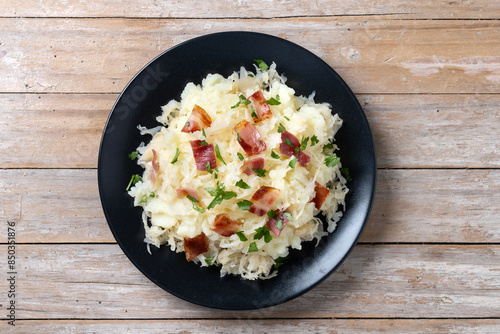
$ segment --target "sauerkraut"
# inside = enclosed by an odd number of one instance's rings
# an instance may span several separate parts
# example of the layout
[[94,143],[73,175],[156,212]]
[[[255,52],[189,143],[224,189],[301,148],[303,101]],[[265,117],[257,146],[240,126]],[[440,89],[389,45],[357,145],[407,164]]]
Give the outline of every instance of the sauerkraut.
[[[162,114],[157,119],[162,125],[150,131],[139,126],[140,132],[153,137],[147,144],[143,143],[137,148],[138,164],[144,168],[142,180],[134,184],[127,193],[134,198],[134,205],[142,207],[146,247],[168,245],[172,251],[184,252],[185,240],[204,234],[208,240],[208,250],[196,256],[193,261],[202,266],[219,265],[221,277],[227,274],[239,275],[246,279],[265,279],[276,275],[275,263],[288,256],[290,248],[301,249],[302,242],[321,238],[334,231],[345,207],[345,197],[348,191],[345,178],[341,172],[341,163],[334,153],[338,149],[334,137],[343,122],[327,103],[315,103],[313,91],[309,97],[296,96],[293,88],[287,86],[285,76],[277,73],[275,63],[263,69],[257,66],[251,71],[243,68],[226,78],[218,74],[208,74],[200,84],[188,83],[182,93],[179,101],[173,100],[162,107]],[[251,200],[252,196],[262,186],[279,189],[280,193],[272,205],[271,212],[290,212],[291,218],[278,236],[267,229],[265,238],[260,237],[272,215],[260,216],[241,208],[237,203]],[[253,123],[266,145],[266,149],[257,155],[248,158],[239,142],[234,127],[243,120]],[[206,172],[198,170],[190,143],[195,139],[218,146],[217,167]],[[301,150],[311,158],[306,167],[293,161],[297,157],[280,154],[282,128],[291,133],[301,141]],[[254,111],[245,100],[260,89],[269,102],[272,115],[267,119],[254,123]],[[186,125],[195,105],[204,109],[212,121],[210,126],[191,133],[180,132]],[[225,237],[212,230],[215,217],[224,212],[240,224],[237,232]],[[241,170],[244,163],[254,157],[264,157],[264,173],[247,175]],[[236,195],[208,208],[214,199],[210,192],[220,186]],[[328,187],[329,194],[319,210],[314,205],[316,183]],[[177,189],[187,188],[195,191],[200,201],[178,195]],[[319,213],[325,216],[326,227],[318,217]]]

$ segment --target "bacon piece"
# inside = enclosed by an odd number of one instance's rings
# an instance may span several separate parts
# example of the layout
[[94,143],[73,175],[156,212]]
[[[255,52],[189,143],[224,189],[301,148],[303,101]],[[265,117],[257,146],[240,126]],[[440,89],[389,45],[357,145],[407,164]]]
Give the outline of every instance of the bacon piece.
[[181,198],[188,196],[191,196],[197,200],[200,201],[200,199],[195,189],[187,188],[177,188],[176,191],[178,197]]
[[215,218],[213,226],[211,229],[213,231],[224,237],[228,237],[234,234],[239,230],[239,226],[243,224],[242,223],[238,221],[233,220],[227,213],[221,213],[223,214],[218,214]]
[[152,163],[153,170],[150,177],[151,181],[151,182],[154,186],[156,179],[159,169],[158,156],[156,150],[154,149],[152,149],[153,156]]
[[[290,212],[286,210],[282,211],[278,211],[276,216],[269,220],[266,224],[269,229],[277,236],[279,236],[281,232],[289,221],[287,217],[284,214],[284,212]],[[278,229],[277,224],[278,218],[281,219],[282,225],[281,229]]]
[[210,162],[210,168],[213,169],[217,168],[215,153],[213,144],[203,145],[201,143],[206,141],[194,140],[190,142],[193,153],[194,158],[197,166],[197,169],[201,171],[207,171],[207,162]]
[[330,194],[330,193],[329,189],[320,184],[316,181],[315,182],[315,190],[316,194],[314,199],[311,201],[315,203],[315,208],[319,210],[327,198]]
[[[298,139],[294,135],[289,132],[285,130],[281,134],[282,143],[280,145],[280,152],[285,155],[289,157],[296,156],[301,166],[306,167],[311,158],[300,149],[300,143]],[[296,151],[297,146],[298,150]]]
[[273,116],[272,115],[269,105],[263,94],[262,90],[258,90],[247,99],[251,101],[251,102],[250,106],[254,106],[253,107],[257,116],[252,118],[256,123],[269,118]]
[[250,156],[255,155],[265,150],[266,149],[266,145],[264,141],[260,140],[260,134],[254,125],[247,121],[244,120],[239,123],[234,128],[237,133],[239,143],[249,157]]
[[184,238],[184,249],[187,261],[190,262],[199,255],[208,251],[209,247],[209,240],[203,232],[202,233],[192,238]]
[[250,159],[243,164],[241,168],[243,172],[244,173],[248,175],[257,174],[252,170],[257,169],[263,169],[264,167],[265,160],[263,158],[259,157],[260,158],[256,158]]
[[251,199],[252,204],[250,208],[250,212],[262,216],[266,214],[269,210],[273,203],[280,194],[280,190],[272,187],[262,186],[255,192]]
[[195,105],[189,118],[185,125],[182,129],[181,132],[191,133],[196,131],[200,131],[204,128],[207,128],[211,126],[212,121],[210,117],[202,107]]

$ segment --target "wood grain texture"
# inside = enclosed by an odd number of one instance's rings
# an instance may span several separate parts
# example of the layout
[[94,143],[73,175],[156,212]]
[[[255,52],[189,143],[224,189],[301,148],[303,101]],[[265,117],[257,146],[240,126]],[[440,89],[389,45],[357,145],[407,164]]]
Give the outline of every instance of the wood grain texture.
[[283,319],[279,320],[259,319],[247,319],[221,320],[216,320],[68,320],[52,320],[48,321],[26,320],[21,321],[17,324],[15,329],[10,328],[0,322],[0,328],[10,333],[27,333],[31,332],[76,334],[77,333],[109,333],[132,334],[144,332],[152,334],[176,333],[189,334],[224,333],[250,334],[267,333],[314,334],[322,333],[337,334],[354,334],[365,333],[369,334],[388,333],[400,334],[405,333],[410,334],[433,333],[437,334],[460,333],[470,333],[497,334],[500,329],[500,319],[479,319],[469,320],[451,319],[439,320],[373,319],[368,320],[360,319],[353,320],[337,319]]
[[[500,166],[500,126],[500,95],[370,95],[359,94],[358,98],[368,118],[373,133],[379,168],[491,168]],[[0,168],[97,168],[99,143],[107,117],[118,95],[114,94],[0,94],[0,153],[2,157]]]
[[192,20],[186,19],[33,19],[6,18],[0,19],[0,33],[2,37],[0,48],[0,92],[120,92],[129,80],[151,59],[170,47],[194,37],[215,32],[238,30],[261,32],[280,36],[305,47],[323,59],[341,75],[356,93],[500,93],[500,44],[498,40],[500,20],[385,20],[368,16],[360,17],[296,18],[267,20],[207,19]]
[[[458,246],[420,245],[380,246],[358,245],[338,270],[324,282],[304,295],[287,303],[261,310],[247,311],[232,311],[218,310],[197,306],[181,300],[163,291],[139,272],[125,256],[117,245],[17,245],[17,315],[19,319],[182,319],[209,318],[249,319],[302,318],[394,318],[498,318],[500,314],[498,303],[500,296],[500,280],[499,276],[500,246]],[[6,291],[7,280],[0,280],[0,291]],[[6,245],[1,245],[0,251],[6,255]],[[2,271],[6,272],[5,261],[1,262]]]
[[43,17],[109,17],[204,18],[269,18],[303,16],[379,15],[390,16],[397,16],[414,19],[423,18],[450,18],[454,19],[485,18],[498,18],[500,14],[500,9],[495,1],[489,0],[465,1],[430,1],[430,0],[411,2],[400,1],[382,2],[371,0],[365,0],[353,2],[339,0],[329,1],[303,1],[297,0],[275,1],[258,0],[254,1],[243,0],[235,1],[228,0],[218,1],[151,1],[143,0],[131,2],[124,6],[122,1],[114,0],[103,2],[90,2],[70,0],[63,3],[54,0],[35,3],[25,0],[16,1],[12,0],[2,0],[0,3],[4,17],[24,17],[28,16]]
[[[377,190],[373,209],[361,241],[370,243],[387,242],[475,243],[500,243],[500,170],[379,170]],[[103,242],[114,242],[103,215],[99,197],[95,170],[56,170],[0,170],[0,221],[16,221],[19,232],[18,242],[28,243]]]

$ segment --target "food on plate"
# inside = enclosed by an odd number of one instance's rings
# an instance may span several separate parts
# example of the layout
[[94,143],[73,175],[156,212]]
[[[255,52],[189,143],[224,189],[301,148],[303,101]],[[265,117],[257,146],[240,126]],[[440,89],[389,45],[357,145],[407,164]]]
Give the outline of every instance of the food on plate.
[[[131,155],[144,170],[143,175],[133,175],[126,189],[136,205],[142,207],[147,247],[168,245],[172,251],[184,252],[187,260],[203,266],[220,266],[221,276],[232,274],[248,279],[266,279],[276,275],[278,267],[289,254],[290,249],[301,249],[302,242],[321,238],[334,231],[345,207],[347,169],[341,168],[334,137],[342,124],[340,117],[333,113],[328,103],[315,103],[313,93],[308,97],[296,96],[293,88],[287,86],[285,76],[279,74],[274,63],[269,66],[260,60],[252,71],[243,68],[226,78],[218,74],[208,74],[200,84],[188,83],[182,92],[180,101],[172,100],[162,107],[163,113],[158,119],[162,126],[149,130],[139,126],[141,133],[152,135],[152,139],[140,145]],[[318,215],[324,215],[326,224],[322,223]]]

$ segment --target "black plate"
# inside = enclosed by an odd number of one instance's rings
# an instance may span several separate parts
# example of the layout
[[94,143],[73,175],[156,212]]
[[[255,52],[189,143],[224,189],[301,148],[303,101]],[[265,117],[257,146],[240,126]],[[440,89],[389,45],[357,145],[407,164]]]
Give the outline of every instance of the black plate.
[[[279,304],[292,299],[306,292],[327,278],[345,259],[356,243],[367,221],[374,196],[376,175],[376,165],[374,145],[369,125],[363,111],[353,93],[337,73],[318,57],[305,49],[284,39],[258,33],[244,32],[225,32],[198,37],[176,46],[161,54],[142,69],[130,82],[119,97],[112,110],[103,133],[98,160],[98,181],[102,206],[111,231],[124,252],[136,267],[153,282],[170,293],[187,301],[214,308],[231,309],[255,309]],[[186,262],[184,253],[173,253],[168,247],[152,248],[152,256],[147,252],[141,215],[142,209],[133,206],[132,198],[128,196],[125,190],[132,174],[142,174],[143,170],[128,158],[128,154],[136,149],[141,141],[148,141],[150,137],[140,135],[136,125],[151,127],[159,125],[155,119],[161,112],[160,107],[172,99],[179,100],[181,92],[188,82],[199,83],[208,73],[218,73],[227,77],[242,66],[253,69],[254,58],[262,59],[268,63],[276,62],[278,72],[285,74],[288,79],[287,84],[300,95],[308,95],[315,89],[317,102],[328,102],[345,122],[336,137],[343,166],[349,168],[353,181],[348,183],[350,191],[346,201],[347,209],[335,232],[322,240],[316,249],[313,243],[305,243],[302,251],[293,251],[280,269],[278,276],[269,280],[249,281],[233,276],[220,277],[217,267],[202,268],[195,264]]]

